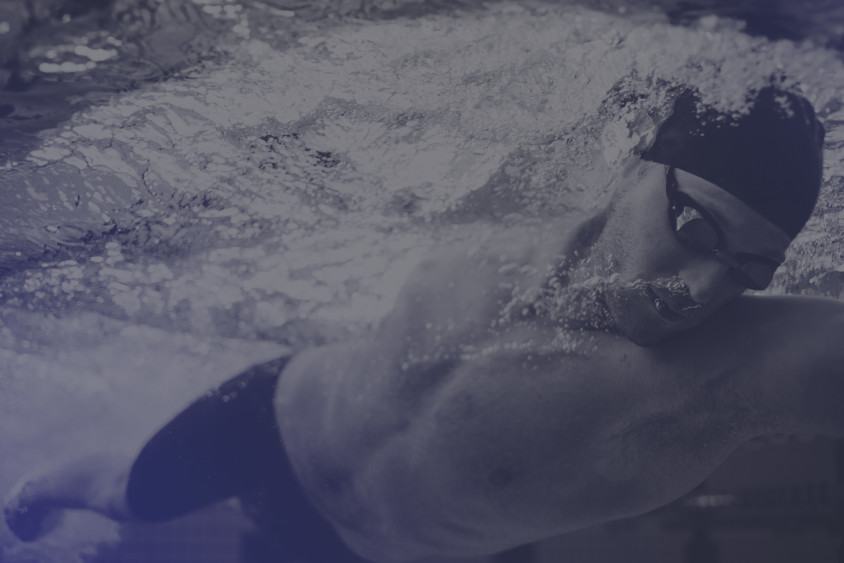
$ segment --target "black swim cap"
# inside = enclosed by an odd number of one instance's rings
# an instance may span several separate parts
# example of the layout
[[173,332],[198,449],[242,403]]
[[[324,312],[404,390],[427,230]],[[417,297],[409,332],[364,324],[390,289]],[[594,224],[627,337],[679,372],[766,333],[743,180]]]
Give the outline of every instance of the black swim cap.
[[822,179],[822,147],[825,132],[809,102],[802,97],[770,86],[758,91],[749,113],[734,117],[701,105],[696,92],[686,91],[677,98],[672,114],[660,126],[653,144],[641,157],[646,160],[674,166],[707,180],[736,196],[794,238],[800,231],[811,214],[816,202]]

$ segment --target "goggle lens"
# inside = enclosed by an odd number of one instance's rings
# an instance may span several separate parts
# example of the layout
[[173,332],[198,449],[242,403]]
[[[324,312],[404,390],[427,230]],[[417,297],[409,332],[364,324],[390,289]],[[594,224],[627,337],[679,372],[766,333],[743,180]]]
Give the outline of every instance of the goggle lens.
[[[683,212],[678,218],[675,234],[679,240],[688,246],[703,252],[714,252],[718,250],[720,241],[719,234],[708,221],[697,213],[690,213],[685,211],[692,208],[685,207]],[[697,215],[698,216],[681,223],[682,217]]]
[[698,209],[694,203],[684,194],[678,193],[673,168],[669,168],[667,179],[667,194],[669,198],[669,218],[676,237],[683,244],[695,250],[705,253],[710,253],[730,266],[730,272],[736,281],[749,289],[760,290],[766,288],[770,283],[776,269],[779,265],[772,260],[760,260],[750,255],[731,255],[723,250],[724,246],[723,234],[717,224]]

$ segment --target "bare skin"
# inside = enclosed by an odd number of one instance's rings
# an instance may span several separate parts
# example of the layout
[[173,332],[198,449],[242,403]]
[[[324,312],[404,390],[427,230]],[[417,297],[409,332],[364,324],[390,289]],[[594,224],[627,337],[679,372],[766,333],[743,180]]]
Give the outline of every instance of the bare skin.
[[[747,297],[730,279],[722,263],[679,246],[666,225],[662,166],[648,172],[625,206],[625,224],[616,226],[612,215],[594,244],[580,248],[551,231],[513,233],[482,248],[447,249],[421,265],[403,290],[395,310],[370,339],[305,352],[294,359],[282,378],[276,399],[278,417],[290,456],[306,489],[353,549],[376,561],[402,561],[426,555],[469,556],[490,553],[585,526],[649,511],[690,491],[743,442],[768,433],[795,432],[841,435],[844,419],[836,399],[844,390],[844,358],[839,341],[844,330],[844,308],[840,302],[820,299]],[[700,308],[694,309],[695,318],[668,322],[639,291],[612,311],[615,320],[629,316],[628,334],[610,330],[566,328],[568,319],[532,313],[520,318],[522,301],[514,296],[539,294],[565,258],[570,263],[569,284],[617,271],[621,296],[636,279],[681,279]],[[641,258],[624,246],[642,245]],[[626,254],[609,260],[615,246]],[[631,337],[653,345],[645,347],[632,343]],[[681,183],[699,180],[684,174]],[[622,240],[611,239],[617,226]]]
[[[409,278],[392,312],[369,338],[301,352],[287,366],[277,388],[276,410],[286,449],[306,492],[354,550],[375,561],[404,561],[430,555],[461,557],[491,553],[581,527],[652,510],[691,490],[744,441],[770,433],[791,432],[844,435],[844,418],[836,399],[844,393],[842,335],[844,331],[844,305],[831,299],[746,297],[723,263],[682,246],[667,226],[663,167],[636,161],[619,175],[619,194],[610,212],[573,228],[552,226],[510,231],[483,242],[445,249],[425,260]],[[109,507],[121,506],[121,465],[102,472],[93,461],[81,463],[104,484],[98,494],[60,478],[56,469],[52,487],[34,485],[7,505],[7,518],[14,527],[31,508],[85,507],[109,515]],[[767,252],[763,241],[739,238],[725,228],[730,244],[739,251]],[[706,181],[678,170],[680,189]],[[658,312],[652,295],[662,297],[673,313]],[[115,519],[130,516],[113,509]]]
[[6,523],[20,540],[29,541],[37,539],[59,525],[63,509],[79,509],[93,511],[115,521],[124,522],[132,519],[125,501],[125,492],[132,460],[130,456],[107,453],[95,453],[86,455],[36,476],[29,476],[13,491],[5,505]]

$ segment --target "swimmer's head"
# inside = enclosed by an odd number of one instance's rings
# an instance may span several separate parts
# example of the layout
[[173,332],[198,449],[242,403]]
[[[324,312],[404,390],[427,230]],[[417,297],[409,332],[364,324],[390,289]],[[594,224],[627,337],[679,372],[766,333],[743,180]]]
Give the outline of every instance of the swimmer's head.
[[810,103],[802,97],[768,86],[756,94],[747,113],[737,116],[726,115],[702,104],[695,92],[687,91],[676,99],[672,114],[659,126],[654,143],[641,157],[646,160],[673,166],[711,182],[735,196],[794,238],[806,223],[816,203],[822,178],[822,149],[824,129],[817,119]]
[[697,326],[749,288],[758,289],[769,284],[776,267],[784,261],[786,249],[808,219],[816,203],[821,181],[823,129],[806,99],[769,87],[755,95],[747,112],[733,117],[702,106],[694,93],[685,93],[675,102],[673,114],[659,127],[654,144],[637,160],[623,170],[603,230],[594,250],[614,277],[602,296],[617,329],[637,344],[652,345]]

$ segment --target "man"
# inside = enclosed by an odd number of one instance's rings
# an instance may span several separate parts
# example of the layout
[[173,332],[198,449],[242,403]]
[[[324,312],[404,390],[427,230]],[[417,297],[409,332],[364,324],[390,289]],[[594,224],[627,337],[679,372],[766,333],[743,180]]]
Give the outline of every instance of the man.
[[836,436],[844,434],[844,350],[844,307],[837,301],[811,298],[742,296],[745,290],[765,288],[814,207],[821,181],[823,130],[806,100],[769,86],[755,95],[746,113],[729,117],[701,106],[691,92],[681,95],[650,148],[617,173],[615,195],[608,209],[576,226],[554,225],[516,230],[433,253],[408,279],[392,312],[368,338],[313,349],[250,369],[187,408],[154,436],[134,461],[95,456],[30,479],[11,496],[6,508],[7,525],[23,540],[37,539],[60,508],[86,508],[119,520],[154,521],[169,519],[229,496],[274,494],[282,499],[277,530],[289,561],[404,561],[427,556],[458,557],[488,554],[581,527],[652,510],[693,489],[742,442],[767,433],[806,432]]

